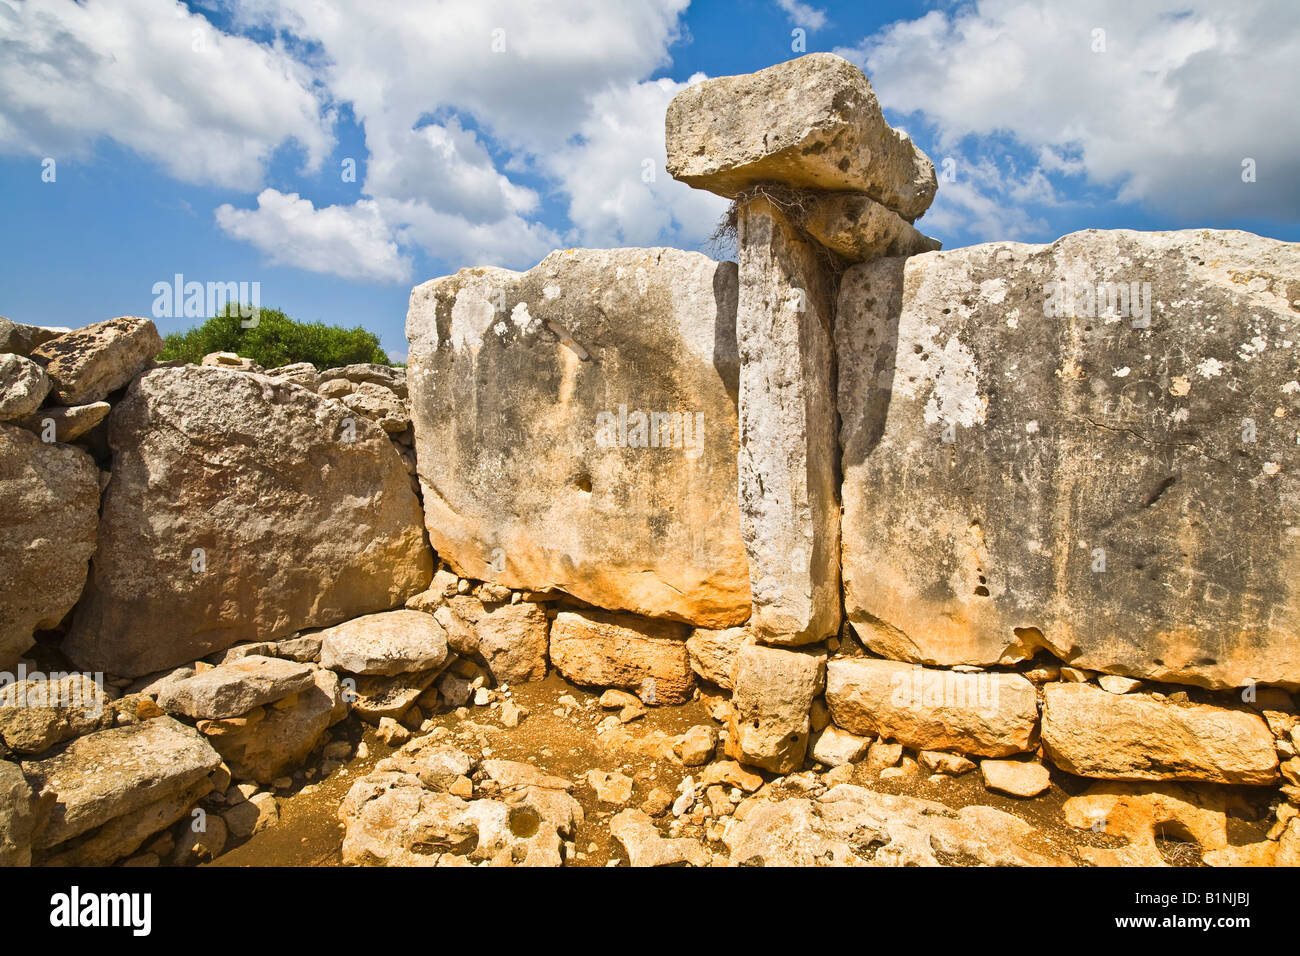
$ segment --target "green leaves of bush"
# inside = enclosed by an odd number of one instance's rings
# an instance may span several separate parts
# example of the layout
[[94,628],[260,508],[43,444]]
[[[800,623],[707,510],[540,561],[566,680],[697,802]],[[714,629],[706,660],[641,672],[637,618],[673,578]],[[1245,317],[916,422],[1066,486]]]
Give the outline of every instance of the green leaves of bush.
[[360,327],[345,329],[316,322],[304,323],[293,320],[279,310],[261,308],[256,327],[243,328],[238,305],[232,305],[200,325],[185,332],[167,334],[159,360],[179,360],[199,364],[205,354],[221,351],[237,353],[268,369],[299,362],[310,362],[319,370],[358,363],[391,364],[376,335]]

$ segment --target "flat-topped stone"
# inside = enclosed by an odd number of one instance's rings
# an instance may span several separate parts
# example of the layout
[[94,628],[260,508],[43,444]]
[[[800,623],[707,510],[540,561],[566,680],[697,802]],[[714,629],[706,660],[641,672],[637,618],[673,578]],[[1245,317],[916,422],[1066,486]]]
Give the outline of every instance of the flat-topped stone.
[[53,757],[22,762],[22,771],[35,789],[54,796],[43,827],[39,829],[33,844],[40,848],[51,847],[131,811],[144,807],[186,788],[218,767],[222,759],[197,731],[163,715],[137,724],[98,731],[73,741]]
[[684,89],[669,105],[666,117],[667,169],[677,180],[732,198],[754,183],[771,182],[797,187],[864,193],[910,221],[923,214],[938,188],[932,162],[905,134],[889,126],[866,76],[857,67],[833,53],[814,53],[750,74],[707,80]]
[[196,719],[217,719],[237,716],[263,704],[271,703],[306,689],[313,684],[313,668],[309,665],[279,658],[250,655],[200,672],[183,680],[164,685],[158,695],[158,704],[170,713],[178,713]]
[[358,674],[394,676],[398,674],[430,670],[443,664],[448,655],[447,635],[443,627],[433,616],[418,611],[402,609],[366,615],[317,633],[321,643],[321,663],[326,668]]

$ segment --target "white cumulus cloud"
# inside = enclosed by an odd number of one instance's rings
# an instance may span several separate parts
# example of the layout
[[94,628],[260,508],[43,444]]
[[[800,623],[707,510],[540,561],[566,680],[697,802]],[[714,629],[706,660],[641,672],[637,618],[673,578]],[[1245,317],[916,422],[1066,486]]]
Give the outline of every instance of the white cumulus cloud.
[[332,147],[331,117],[316,97],[309,71],[280,49],[216,30],[208,21],[173,0],[29,0],[19,3],[2,0],[0,7],[0,151],[50,156],[83,155],[99,138],[108,138],[158,163],[170,176],[183,181],[246,189],[259,188],[268,160],[281,145],[295,141],[304,152],[307,169],[316,168]]

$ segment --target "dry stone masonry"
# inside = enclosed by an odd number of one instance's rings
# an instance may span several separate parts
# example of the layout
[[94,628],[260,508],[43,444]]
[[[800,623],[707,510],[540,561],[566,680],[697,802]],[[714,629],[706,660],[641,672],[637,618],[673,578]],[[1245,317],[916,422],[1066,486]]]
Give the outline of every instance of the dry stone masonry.
[[189,865],[260,846],[261,832],[308,813],[316,862],[398,866],[721,865],[1159,865],[1189,857],[1208,865],[1300,865],[1300,507],[1300,249],[1241,232],[1082,231],[1045,246],[997,242],[944,252],[916,226],[938,187],[931,161],[885,119],[866,76],[842,58],[817,53],[755,73],[688,86],[666,113],[668,172],[729,199],[738,263],[672,249],[561,250],[524,272],[474,267],[415,287],[407,318],[411,366],[262,367],[234,353],[211,353],[198,366],[154,361],[162,342],[150,320],[124,316],[71,331],[0,322],[0,865]]

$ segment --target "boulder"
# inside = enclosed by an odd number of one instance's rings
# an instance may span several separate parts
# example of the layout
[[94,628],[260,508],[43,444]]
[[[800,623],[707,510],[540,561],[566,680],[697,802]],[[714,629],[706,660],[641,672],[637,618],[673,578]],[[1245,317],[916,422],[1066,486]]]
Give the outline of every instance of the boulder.
[[992,243],[854,266],[843,275],[836,318],[843,477],[843,558],[846,613],[863,642],[883,657],[944,666],[1019,662],[1045,648],[1078,669],[1219,688],[1261,683],[1300,687],[1300,591],[1290,586],[1300,551],[1295,502],[1300,496],[1300,391],[1291,342],[1300,341],[1294,278],[1300,271],[1300,246],[1243,233],[1205,230],[1158,233],[1089,230],[1043,245]]
[[740,294],[737,318],[737,336],[741,361],[739,419],[739,504],[754,605],[750,627],[766,643],[795,645],[819,641],[837,632],[840,621],[840,511],[836,472],[834,365],[830,332],[834,286],[822,256],[811,243],[800,237],[777,207],[763,198],[742,203],[738,216]]
[[811,749],[811,754],[814,760],[822,764],[833,767],[858,762],[865,756],[872,742],[870,738],[862,737],[846,732],[834,726],[828,726],[815,737]]
[[0,353],[12,353],[28,357],[34,349],[45,342],[69,331],[65,328],[53,328],[21,324],[0,316]]
[[386,717],[395,721],[401,718],[440,674],[441,669],[432,669],[427,671],[404,673],[389,677],[375,675],[344,679],[345,697],[352,705],[354,712],[363,720],[372,724],[377,724]]
[[448,598],[433,614],[446,630],[450,645],[460,654],[482,660],[497,683],[516,683],[542,679],[546,676],[549,633],[549,621],[544,607],[536,603],[523,602],[486,607],[479,598],[465,595]]
[[439,668],[448,658],[447,635],[442,625],[428,614],[402,609],[366,615],[319,632],[321,662],[324,667],[356,674],[392,676],[403,673]]
[[42,852],[36,862],[42,866],[104,867],[132,854],[153,836],[189,814],[197,801],[212,792],[214,788],[211,776],[204,776],[183,788],[169,792],[157,800],[123,814],[49,851]]
[[369,382],[363,382],[355,385],[353,389],[338,399],[347,407],[379,424],[385,432],[390,434],[404,431],[411,423],[406,403],[389,388]]
[[1056,683],[1044,687],[1043,744],[1047,756],[1057,767],[1079,776],[1134,780],[1192,780],[1238,784],[1273,784],[1278,778],[1278,758],[1272,734],[1263,718],[1247,709],[1230,709],[1204,704],[1174,701],[1140,693],[1117,696],[1092,685]]
[[643,702],[655,704],[681,704],[688,700],[694,687],[694,680],[685,646],[686,628],[681,624],[596,611],[560,611],[552,624],[550,639],[550,661],[569,681],[584,686],[624,688],[636,692]]
[[185,790],[216,769],[222,760],[197,731],[165,716],[128,726],[102,730],[76,739],[50,758],[22,762],[23,773],[42,796],[52,795],[53,801],[39,827],[34,846],[44,849],[55,846],[107,822]]
[[321,381],[320,374],[310,362],[301,362],[286,365],[266,370],[268,376],[280,379],[297,384],[312,391],[317,389]]
[[44,443],[25,430],[0,423],[0,529],[0,582],[0,669],[9,670],[32,644],[34,631],[56,627],[79,599],[87,577],[87,563],[96,549],[99,503],[98,471],[90,455],[83,450],[56,443]]
[[556,251],[526,273],[491,268],[466,270],[414,288],[407,319],[410,400],[426,523],[434,550],[459,575],[521,590],[562,590],[594,606],[711,627],[743,624],[750,611],[748,573],[736,508],[738,360],[734,336],[737,292],[735,265],[670,248]]
[[115,716],[108,697],[91,676],[82,674],[50,674],[0,685],[0,742],[12,751],[24,755],[39,754],[62,742],[111,725]]
[[621,845],[628,856],[630,867],[688,866],[699,867],[710,866],[713,854],[702,843],[686,838],[667,838],[661,834],[650,817],[640,809],[625,809],[613,817],[609,823],[610,834]]
[[825,688],[825,650],[792,650],[749,644],[742,646],[737,656],[735,689],[732,696],[726,747],[727,755],[741,762],[776,773],[788,773],[802,768],[810,730],[810,711],[813,699]]
[[862,262],[882,257],[904,257],[941,249],[941,242],[924,235],[898,214],[860,193],[829,193],[805,199],[808,207],[797,223],[820,243],[850,262]]
[[214,352],[203,355],[200,364],[204,366],[222,367],[240,371],[253,372],[263,372],[263,368],[251,358],[241,356],[233,352]]
[[30,414],[40,407],[50,388],[50,381],[43,368],[35,362],[18,354],[0,352],[0,421],[22,418]]
[[210,367],[187,366],[155,369],[139,379],[110,415],[108,440],[114,452],[113,475],[104,498],[98,544],[89,583],[63,650],[81,667],[132,677],[178,665],[244,641],[274,641],[305,628],[327,626],[365,614],[398,606],[428,585],[433,561],[420,526],[420,508],[396,451],[378,427],[359,417],[347,422],[347,409],[298,387],[263,375]]
[[164,343],[151,319],[127,316],[112,319],[62,334],[43,343],[31,352],[32,358],[42,363],[52,383],[52,397],[61,404],[71,406],[98,402],[128,383],[144,370],[162,348]]
[[754,640],[752,633],[745,627],[721,629],[695,629],[687,640],[686,645],[692,669],[701,678],[727,690],[733,689],[736,657],[741,646]]
[[849,61],[830,53],[813,53],[749,74],[711,79],[689,86],[672,100],[666,114],[667,168],[671,175],[687,184],[732,198],[752,184],[772,182],[821,190],[862,192],[910,221],[924,213],[938,188],[932,162],[905,134],[888,126],[867,77]]
[[888,739],[919,750],[944,750],[979,756],[1001,757],[1029,750],[1036,744],[1038,721],[1037,695],[1033,684],[1019,675],[1008,673],[965,673],[925,668],[893,661],[865,658],[838,658],[827,664],[826,700],[834,723],[854,734]]
[[359,363],[352,365],[328,369],[320,373],[320,379],[322,383],[333,381],[348,381],[355,385],[369,383],[385,387],[393,392],[400,398],[405,399],[407,395],[406,373],[405,369],[369,363]]
[[[14,424],[27,429],[44,439],[45,435],[52,434],[54,440],[60,442],[70,442],[83,436],[106,418],[112,407],[106,402],[96,402],[89,404],[70,407],[58,406],[47,407],[15,420]],[[52,427],[53,432],[46,431]]]
[[0,868],[29,866],[31,862],[32,831],[34,826],[36,803],[35,795],[18,765],[7,761],[0,761]]
[[1019,797],[1035,797],[1050,787],[1050,773],[1040,761],[1033,760],[986,759],[979,764],[985,786],[989,789]]
[[158,691],[157,703],[168,712],[196,719],[219,719],[241,715],[256,707],[289,697],[313,685],[314,669],[309,665],[282,659],[255,655],[248,655],[218,666],[200,671],[185,679],[166,684]]
[[760,802],[724,834],[732,866],[1068,866],[1071,860],[1041,831],[1013,815],[987,806],[971,805],[955,811],[941,803],[903,795],[881,793],[842,783],[816,799],[792,799]]
[[348,710],[341,691],[339,678],[331,670],[311,670],[311,681],[306,689],[276,705],[261,708],[261,715],[257,720],[201,721],[198,727],[227,764],[234,778],[269,784],[286,771],[304,761],[329,727],[346,717]]

